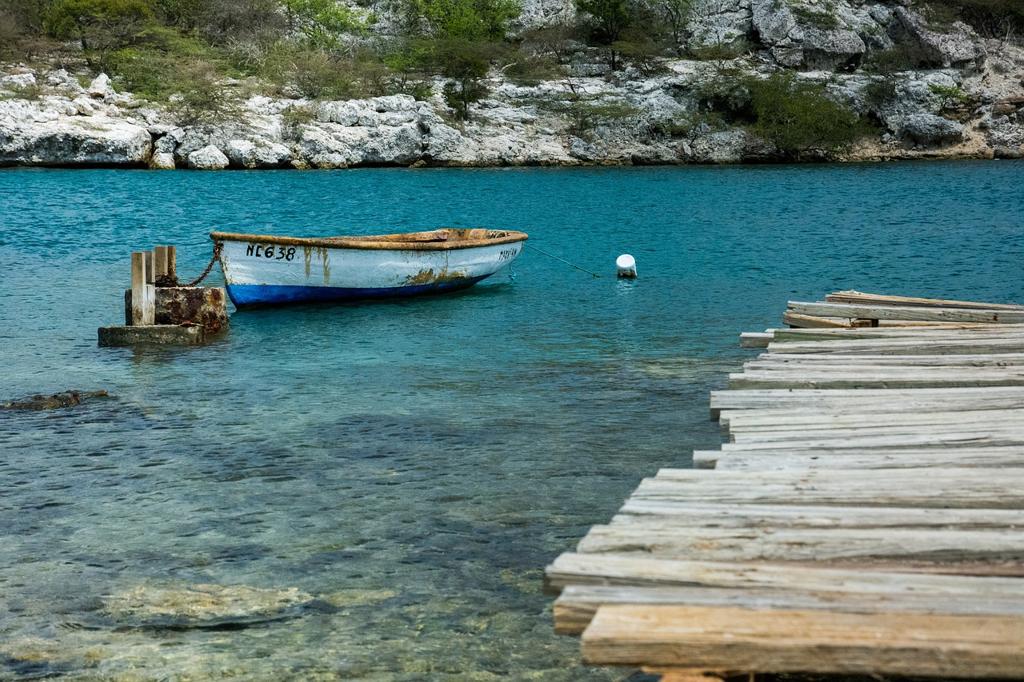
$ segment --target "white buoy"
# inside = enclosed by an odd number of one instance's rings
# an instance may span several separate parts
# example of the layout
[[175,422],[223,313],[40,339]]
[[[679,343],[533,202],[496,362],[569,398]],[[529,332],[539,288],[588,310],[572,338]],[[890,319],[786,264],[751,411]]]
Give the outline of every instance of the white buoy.
[[620,278],[628,278],[632,279],[637,277],[636,262],[633,256],[629,254],[622,254],[616,259],[617,275]]

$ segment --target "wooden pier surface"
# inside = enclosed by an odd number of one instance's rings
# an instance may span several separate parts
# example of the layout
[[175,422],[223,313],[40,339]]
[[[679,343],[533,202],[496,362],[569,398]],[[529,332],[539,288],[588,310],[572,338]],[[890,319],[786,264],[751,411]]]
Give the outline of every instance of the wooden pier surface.
[[593,527],[575,549],[557,558],[545,571],[548,588],[560,593],[553,609],[557,632],[582,635],[583,658],[589,663],[641,666],[675,679],[701,674],[790,673],[897,675],[967,678],[1024,678],[1024,306],[838,292],[817,303],[791,302],[784,319],[792,328],[742,335],[742,345],[764,351],[729,378],[729,390],[712,392],[711,413],[729,437],[719,450],[694,452],[694,469],[667,468],[643,481],[609,524]]

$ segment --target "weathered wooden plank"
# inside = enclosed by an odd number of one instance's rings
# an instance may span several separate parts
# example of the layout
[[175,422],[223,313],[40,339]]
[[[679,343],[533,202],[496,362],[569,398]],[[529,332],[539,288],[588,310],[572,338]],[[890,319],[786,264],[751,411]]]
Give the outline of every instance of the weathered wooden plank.
[[772,336],[770,333],[744,332],[740,334],[740,346],[744,348],[767,348]]
[[871,305],[790,301],[787,308],[796,313],[814,316],[877,319],[888,319],[983,323],[1014,324],[1024,323],[1024,309],[977,309],[907,306]]
[[1000,469],[998,477],[985,468],[933,468],[924,473],[913,469],[879,470],[838,470],[779,471],[750,473],[744,472],[664,468],[653,478],[644,479],[633,494],[634,499],[658,499],[757,504],[904,506],[910,507],[1024,509],[1024,468]]
[[1024,527],[1024,511],[1013,509],[929,509],[898,507],[857,507],[766,504],[713,503],[701,501],[640,500],[630,498],[612,520],[612,524],[625,524],[642,526],[654,516],[667,526],[680,525],[720,528],[770,527],[775,528],[961,528],[967,529]]
[[647,556],[639,553],[623,554],[584,554],[568,552],[559,556],[545,570],[546,589],[557,592],[570,585],[698,586],[749,589],[761,588],[819,592],[877,594],[929,594],[939,600],[958,595],[989,603],[1021,599],[1021,579],[1012,577],[950,575],[931,573],[916,573],[768,563],[688,561]]
[[764,610],[724,607],[649,605],[637,606],[613,605],[600,607],[582,637],[583,658],[589,664],[662,665],[757,671],[904,675],[985,678],[1021,677],[1024,673],[1024,618],[1016,616],[937,615],[886,611],[866,614],[792,610]]
[[573,635],[582,634],[599,607],[613,604],[648,605],[729,606],[756,609],[816,610],[845,613],[865,613],[885,611],[896,611],[910,613],[991,615],[1024,615],[1024,598],[1000,600],[979,599],[972,595],[946,595],[937,597],[929,593],[866,593],[848,592],[840,595],[833,591],[822,592],[796,589],[679,587],[654,587],[599,585],[568,585],[555,602],[553,610],[556,632]]
[[806,432],[845,429],[883,429],[891,427],[932,426],[939,430],[948,430],[954,427],[965,427],[976,430],[982,428],[1024,428],[1024,409],[980,410],[966,410],[960,411],[909,412],[835,412],[788,415],[766,414],[731,415],[728,420],[728,431],[733,434],[770,432],[775,431]]
[[[900,450],[889,451],[884,454],[835,455],[831,454],[810,454],[804,455],[723,453],[718,451],[694,452],[694,466],[700,468],[713,468],[717,470],[756,471],[813,469],[894,469],[940,467],[980,467],[985,468],[1024,467],[1024,446],[1017,448],[994,448],[965,451],[955,448],[929,451],[926,455],[902,455]],[[1013,450],[1008,455],[1005,450]]]
[[1004,338],[1017,338],[1023,333],[1020,325],[1012,324],[919,322],[915,325],[908,325],[911,321],[881,320],[878,327],[830,328],[788,328],[784,327],[767,329],[765,333],[770,334],[773,342],[783,343],[794,342],[835,342],[856,340],[893,341],[917,338],[929,341]]
[[1024,310],[1024,305],[979,302],[913,297],[898,296],[875,294],[848,290],[833,293],[826,296],[826,302],[839,303],[877,305],[916,306],[954,308],[972,308],[1006,310]]
[[826,371],[831,372],[867,371],[871,372],[891,370],[898,372],[922,367],[955,370],[963,368],[982,367],[1024,367],[1024,354],[1012,353],[1009,354],[967,355],[872,356],[866,355],[814,355],[766,354],[743,364],[743,371],[787,371],[808,370],[812,372]]
[[728,374],[729,386],[736,389],[771,388],[917,388],[942,387],[1015,386],[1024,386],[1024,370],[1013,368],[965,368],[954,371],[940,368],[917,368],[912,371],[896,371],[871,373],[863,372],[822,372],[799,371],[782,372],[754,371]]
[[1016,338],[1001,336],[972,339],[955,338],[933,339],[914,339],[910,338],[833,340],[828,342],[802,341],[785,342],[773,341],[768,344],[767,348],[770,353],[859,355],[863,354],[880,355],[947,354],[983,354],[1016,353],[1024,352],[1024,338]]
[[842,450],[867,450],[871,449],[890,450],[904,449],[969,448],[1004,447],[1024,445],[1024,437],[1019,433],[1008,433],[989,430],[966,432],[957,430],[949,432],[925,432],[901,434],[868,434],[835,438],[829,434],[821,432],[798,435],[794,440],[746,441],[739,443],[726,443],[721,446],[723,451],[744,451],[748,452],[773,450],[782,451],[808,451],[817,450],[827,452]]
[[982,439],[987,443],[1010,445],[1024,441],[1024,424],[1008,424],[996,425],[981,423],[972,426],[960,423],[938,424],[921,424],[865,425],[833,428],[825,426],[812,430],[799,426],[789,430],[730,431],[731,442],[772,448],[783,442],[792,443],[828,440],[834,442],[845,441],[850,448],[858,444],[882,447],[892,437],[894,445],[907,445],[906,439],[927,444],[932,437],[936,446],[942,443],[960,444],[967,439]]
[[944,569],[960,564],[1001,564],[1000,571],[1005,575],[1024,575],[1024,533],[1015,528],[954,529],[942,528],[843,528],[775,527],[724,528],[679,525],[660,517],[641,523],[594,526],[578,544],[578,553],[616,553],[641,552],[661,557],[703,561],[722,561],[827,562],[836,565],[851,561],[860,565],[876,561],[897,561],[903,564],[920,566],[941,564]]
[[891,406],[895,409],[918,410],[934,409],[948,410],[951,405],[968,404],[974,409],[1007,409],[1020,406],[1024,400],[1024,387],[962,387],[957,388],[889,389],[760,389],[711,391],[710,404],[713,417],[724,411],[740,410],[793,409],[864,409],[864,406]]
[[804,315],[786,310],[783,315],[783,323],[795,328],[847,328],[865,326],[863,323],[856,323],[856,321],[845,318],[833,318]]

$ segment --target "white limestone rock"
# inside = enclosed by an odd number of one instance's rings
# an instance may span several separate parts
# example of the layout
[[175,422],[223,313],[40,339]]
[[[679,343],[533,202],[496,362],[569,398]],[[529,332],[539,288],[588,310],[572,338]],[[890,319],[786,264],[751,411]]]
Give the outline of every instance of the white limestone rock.
[[692,49],[735,45],[739,41],[747,39],[753,30],[753,18],[751,0],[696,0],[691,8],[687,27],[690,34],[687,44]]
[[84,96],[80,96],[71,101],[71,105],[73,108],[75,114],[83,116],[91,116],[96,113],[96,108],[91,100]]
[[33,73],[28,72],[24,73],[18,73],[7,75],[0,77],[0,89],[9,89],[13,88],[18,89],[32,87],[37,84],[36,78]]
[[931,29],[922,16],[904,7],[895,7],[894,16],[897,21],[893,23],[893,33],[908,36],[914,40],[944,67],[977,67],[983,63],[986,53],[982,42],[973,29],[962,22],[954,22],[948,32],[941,32]]
[[264,141],[254,142],[250,140],[233,139],[228,142],[226,148],[226,154],[232,166],[249,169],[260,168],[276,168],[286,166],[292,159],[292,153],[286,146],[273,142]]
[[964,132],[964,126],[957,122],[930,113],[918,113],[906,117],[902,123],[901,136],[915,143],[927,146],[939,146],[957,143],[963,140]]
[[215,146],[209,145],[188,154],[187,161],[188,168],[199,170],[220,170],[226,168],[229,164],[229,158]]
[[90,85],[85,89],[89,96],[99,99],[103,99],[112,96],[116,94],[110,82],[110,78],[104,73],[100,73],[96,78],[92,80]]
[[0,101],[0,163],[32,165],[144,165],[148,160],[152,151],[151,136],[144,127],[120,119],[99,115],[83,118],[45,107],[45,103],[20,100]]

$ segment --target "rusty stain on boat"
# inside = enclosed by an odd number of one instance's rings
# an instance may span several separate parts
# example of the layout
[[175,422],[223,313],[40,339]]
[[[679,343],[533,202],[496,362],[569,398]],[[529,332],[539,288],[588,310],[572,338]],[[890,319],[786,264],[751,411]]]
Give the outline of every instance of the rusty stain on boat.
[[432,269],[424,269],[415,274],[405,278],[405,285],[420,285],[455,282],[466,278],[465,272],[449,272],[446,268],[435,274],[434,270]]
[[323,281],[325,285],[330,283],[330,257],[328,248],[321,246],[308,246],[303,246],[305,274],[307,281],[311,276],[311,268],[314,252],[322,267]]
[[324,247],[317,247],[317,251],[322,263],[323,277],[323,281],[325,285],[330,285],[330,259],[329,250]]

